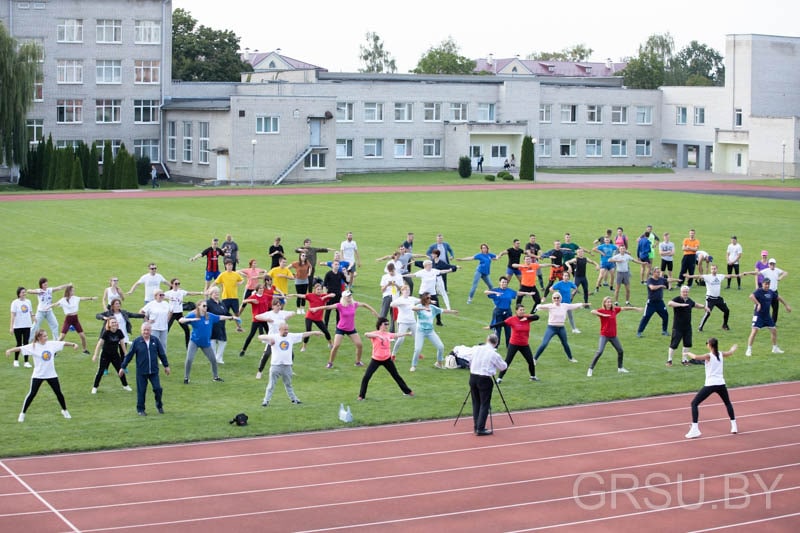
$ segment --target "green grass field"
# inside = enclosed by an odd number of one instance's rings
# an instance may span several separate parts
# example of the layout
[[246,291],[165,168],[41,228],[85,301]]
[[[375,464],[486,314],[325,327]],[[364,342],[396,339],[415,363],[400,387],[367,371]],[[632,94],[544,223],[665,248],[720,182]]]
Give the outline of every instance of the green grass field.
[[[480,243],[487,242],[495,254],[534,232],[545,247],[568,230],[576,243],[586,246],[606,229],[622,225],[633,239],[650,223],[659,234],[669,230],[677,243],[694,227],[703,247],[721,262],[731,234],[736,234],[745,249],[744,266],[750,269],[763,247],[778,259],[778,266],[790,272],[780,291],[790,304],[798,304],[795,255],[790,239],[799,221],[796,202],[635,190],[498,191],[487,192],[349,194],[161,199],[138,199],[0,202],[0,213],[12,229],[0,287],[9,305],[19,284],[33,289],[42,275],[56,285],[73,281],[78,296],[100,296],[110,276],[117,276],[126,291],[154,260],[165,277],[180,277],[186,290],[203,289],[203,263],[187,259],[208,245],[211,237],[231,233],[240,246],[242,259],[257,258],[262,266],[268,265],[266,250],[278,234],[288,250],[310,235],[315,245],[337,247],[349,230],[354,232],[363,263],[354,291],[356,299],[379,305],[378,282],[384,265],[374,259],[392,252],[410,230],[416,232],[416,252],[423,252],[441,231],[460,257],[476,254]],[[306,353],[297,353],[294,386],[304,405],[292,405],[279,384],[270,408],[259,407],[267,381],[254,379],[259,349],[252,346],[245,358],[236,357],[245,336],[230,331],[225,365],[219,370],[226,383],[213,383],[204,357],[195,359],[191,386],[182,385],[184,350],[181,330],[172,328],[168,353],[174,375],[162,378],[166,415],[155,414],[151,392],[147,399],[150,417],[136,417],[134,393],[123,391],[113,376],[105,377],[97,395],[90,394],[95,368],[89,357],[67,349],[55,363],[73,420],[64,420],[51,390],[43,386],[22,425],[15,420],[29,385],[30,370],[0,363],[0,455],[7,456],[182,442],[342,427],[337,415],[340,402],[351,405],[355,426],[456,416],[467,392],[467,372],[434,370],[432,346],[424,346],[425,358],[416,374],[407,373],[412,350],[408,342],[398,358],[399,369],[417,396],[406,399],[383,370],[373,377],[366,402],[355,402],[363,370],[353,366],[353,347],[345,341],[333,370],[326,370],[327,351],[321,338],[313,338]],[[576,316],[582,334],[569,337],[578,364],[569,364],[556,341],[539,360],[540,383],[529,383],[523,359],[516,359],[502,386],[510,409],[524,409],[698,390],[704,380],[702,367],[665,367],[667,340],[652,322],[642,339],[635,338],[638,313],[620,314],[619,322],[628,376],[615,373],[615,351],[609,346],[590,380],[585,373],[597,344],[599,321],[586,310]],[[759,333],[752,358],[743,357],[752,308],[747,298],[754,285],[751,277],[743,279],[743,290],[722,293],[732,310],[731,332],[720,331],[721,317],[716,310],[704,334],[695,334],[695,350],[702,350],[706,336],[718,335],[725,350],[736,341],[743,349],[725,365],[729,386],[799,379],[798,330],[794,317],[781,309],[779,341],[785,355],[769,355],[769,335]],[[480,343],[493,306],[481,296],[469,307],[465,299],[476,263],[464,262],[464,270],[450,277],[450,297],[459,316],[446,316],[439,332],[447,350],[458,344]],[[100,302],[82,302],[80,317],[92,345],[98,339]],[[375,321],[368,312],[359,310],[358,329],[362,333],[372,329]],[[637,271],[631,297],[634,305],[644,305],[645,289],[639,285]],[[140,309],[144,292],[141,288],[123,304],[131,312]],[[251,417],[245,429],[227,424],[241,410]],[[533,327],[531,344],[535,350],[544,328],[542,321]],[[8,329],[0,338],[3,350],[14,344]],[[494,280],[505,271],[504,259],[492,267]],[[302,329],[302,317],[289,322],[293,332]],[[693,298],[703,301],[704,289],[693,289]],[[590,298],[596,306],[605,292]],[[66,340],[79,341],[73,332]]]

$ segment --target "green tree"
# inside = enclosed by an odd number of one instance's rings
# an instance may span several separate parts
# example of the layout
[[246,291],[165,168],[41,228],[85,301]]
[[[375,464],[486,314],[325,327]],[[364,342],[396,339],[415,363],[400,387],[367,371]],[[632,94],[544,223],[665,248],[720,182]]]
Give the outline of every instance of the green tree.
[[69,189],[85,189],[85,183],[83,178],[83,174],[81,162],[79,158],[75,153],[72,156],[70,179],[69,184]]
[[359,57],[366,67],[359,69],[359,72],[376,73],[395,73],[397,69],[395,60],[388,51],[385,50],[384,44],[378,34],[374,32],[366,32],[366,45],[360,45],[360,53]]
[[523,137],[520,157],[519,176],[520,180],[534,180],[534,166],[535,162],[534,147],[531,136],[527,135]]
[[421,56],[416,68],[411,72],[419,74],[473,74],[476,65],[475,61],[461,55],[458,45],[453,41],[452,37],[449,37],[438,46],[429,48],[427,52]]
[[252,72],[252,65],[243,60],[239,54],[239,38],[230,30],[217,30],[198,24],[188,11],[180,8],[173,11],[173,78],[185,81],[240,81],[242,72]]
[[35,43],[25,43],[20,46],[8,33],[4,25],[0,24],[0,161],[12,165],[27,166],[28,139],[26,116],[33,99],[34,82],[41,73],[39,61],[41,50]]
[[639,56],[629,60],[625,68],[614,75],[624,76],[624,83],[627,87],[635,89],[656,89],[664,84],[665,74],[665,70],[663,61],[657,53],[653,51],[640,50]]
[[109,189],[113,188],[114,178],[114,160],[112,147],[110,142],[106,142],[103,148],[103,164],[102,173],[100,177],[100,189]]
[[527,59],[533,60],[550,61],[563,61],[582,62],[587,60],[593,52],[593,49],[589,48],[581,42],[580,44],[576,44],[571,47],[567,47],[558,52],[535,52],[527,56]]
[[724,85],[725,70],[722,55],[711,47],[694,40],[676,54],[672,62],[673,67],[681,72],[683,79],[681,85],[714,85],[719,86]]

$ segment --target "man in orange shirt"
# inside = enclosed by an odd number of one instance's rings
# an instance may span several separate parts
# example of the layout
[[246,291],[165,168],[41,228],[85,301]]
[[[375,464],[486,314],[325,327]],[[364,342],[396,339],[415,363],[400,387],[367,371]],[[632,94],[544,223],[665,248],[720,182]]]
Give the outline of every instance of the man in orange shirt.
[[[685,279],[684,274],[694,275],[696,263],[696,254],[700,247],[700,241],[695,236],[695,230],[690,228],[688,237],[684,239],[682,249],[684,254],[681,263],[681,268],[679,276],[679,285],[683,284]],[[688,286],[692,287],[693,278],[688,278]]]

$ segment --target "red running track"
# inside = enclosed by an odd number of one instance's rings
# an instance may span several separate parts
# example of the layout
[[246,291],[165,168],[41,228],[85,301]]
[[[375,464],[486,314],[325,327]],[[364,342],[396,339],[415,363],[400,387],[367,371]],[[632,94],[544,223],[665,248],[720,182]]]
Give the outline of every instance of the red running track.
[[449,420],[113,451],[0,460],[0,532],[135,531],[409,531],[534,531],[715,531],[800,531],[800,382],[733,389],[731,393],[741,434],[731,436],[724,407],[715,395],[700,407],[702,438],[687,441],[690,394],[639,399],[513,413],[515,426],[495,401],[494,436],[474,437],[469,413],[455,425]]

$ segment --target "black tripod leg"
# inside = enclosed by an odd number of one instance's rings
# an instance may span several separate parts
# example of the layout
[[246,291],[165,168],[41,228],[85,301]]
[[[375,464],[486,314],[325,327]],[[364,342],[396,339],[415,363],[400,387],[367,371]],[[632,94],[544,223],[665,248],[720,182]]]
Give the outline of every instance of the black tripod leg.
[[497,389],[503,403],[512,425],[514,425],[514,422],[510,412],[501,389],[498,383],[495,380],[495,385]]
[[458,421],[462,414],[466,404],[471,395],[471,391],[469,388],[465,397],[464,402],[463,402],[460,410],[454,422],[454,426],[456,425]]

